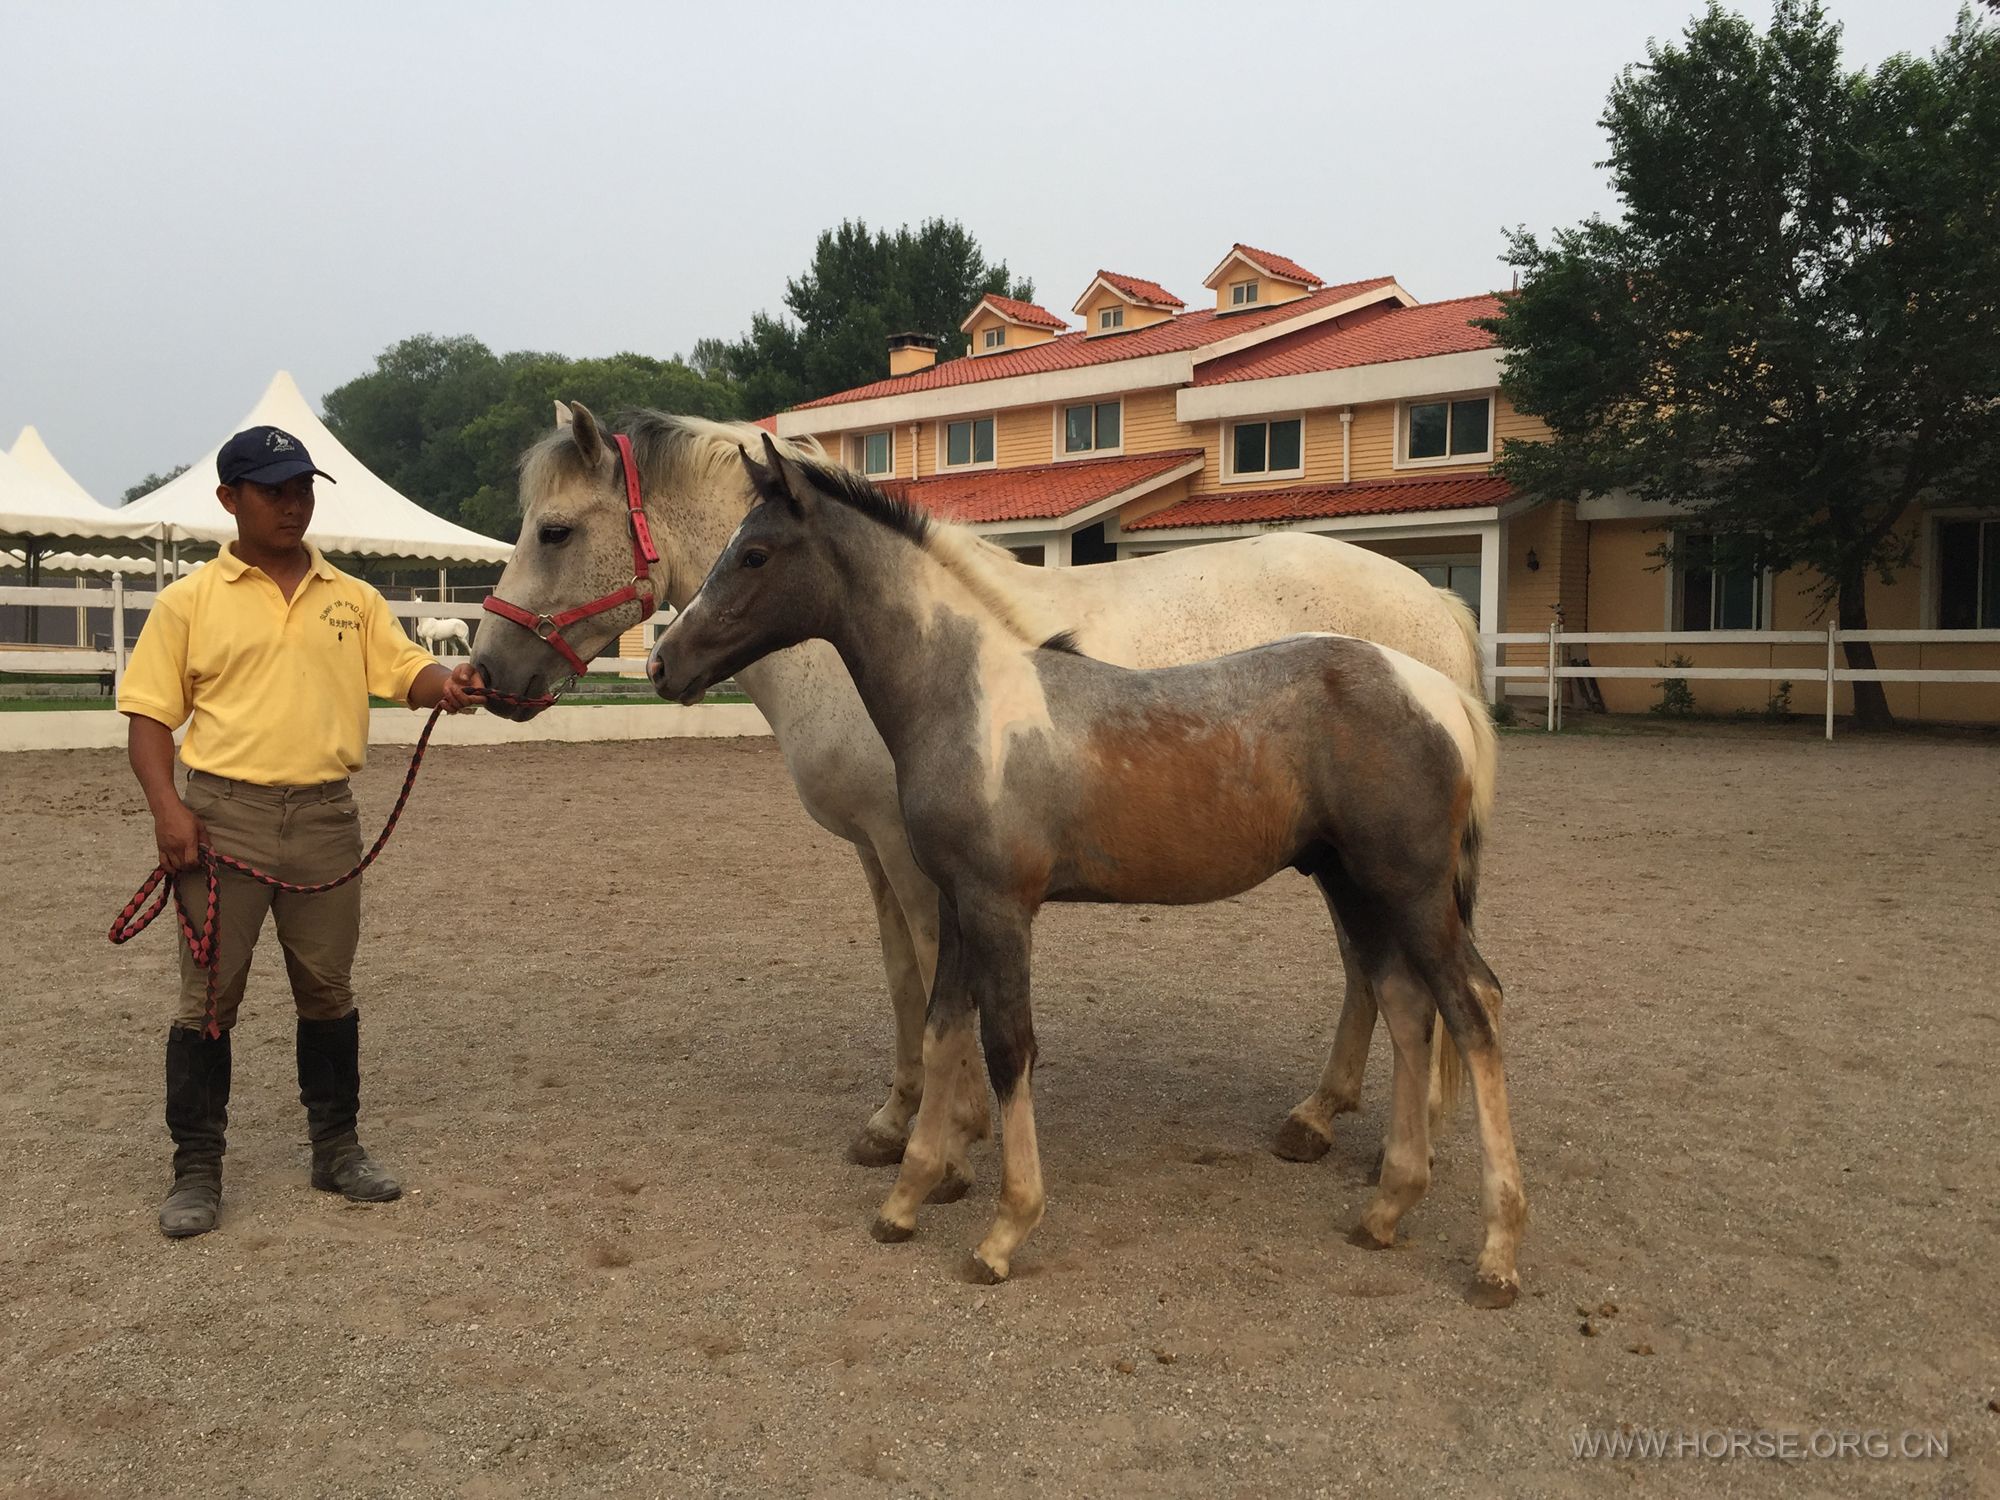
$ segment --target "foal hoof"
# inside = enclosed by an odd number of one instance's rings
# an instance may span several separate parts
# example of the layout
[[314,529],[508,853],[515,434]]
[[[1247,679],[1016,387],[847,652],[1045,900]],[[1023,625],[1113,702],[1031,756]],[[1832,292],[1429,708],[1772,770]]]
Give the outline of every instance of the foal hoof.
[[1394,1241],[1393,1235],[1387,1240],[1379,1238],[1363,1224],[1357,1224],[1346,1236],[1348,1243],[1367,1250],[1376,1251],[1393,1249]]
[[1009,1273],[1008,1268],[1004,1266],[997,1268],[987,1262],[978,1250],[973,1250],[968,1257],[965,1270],[966,1281],[976,1285],[997,1285],[1007,1281]]
[[1295,1114],[1287,1117],[1278,1130],[1271,1147],[1274,1154],[1283,1159],[1296,1162],[1313,1162],[1324,1156],[1331,1148],[1331,1137],[1321,1132]]
[[1513,1305],[1519,1293],[1519,1281],[1508,1281],[1476,1275],[1466,1292],[1466,1300],[1472,1307],[1484,1310],[1501,1310]]
[[850,1144],[848,1154],[853,1163],[869,1167],[895,1165],[903,1159],[907,1142],[905,1137],[892,1134],[871,1124],[863,1128]]
[[945,1204],[959,1201],[967,1195],[972,1185],[972,1180],[964,1167],[955,1163],[947,1167],[946,1174],[928,1194],[925,1201],[930,1204]]
[[878,1216],[873,1222],[870,1229],[871,1236],[878,1242],[886,1244],[902,1243],[911,1239],[915,1232],[915,1225],[903,1226]]

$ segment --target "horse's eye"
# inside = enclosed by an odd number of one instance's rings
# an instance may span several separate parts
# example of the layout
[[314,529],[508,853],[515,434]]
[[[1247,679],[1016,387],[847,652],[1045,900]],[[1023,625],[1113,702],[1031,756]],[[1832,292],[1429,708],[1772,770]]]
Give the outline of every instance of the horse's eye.
[[568,539],[572,531],[571,526],[556,524],[545,524],[539,528],[538,539],[542,544],[550,546],[560,545]]
[[758,568],[763,566],[768,559],[769,554],[763,550],[754,548],[746,551],[743,555],[741,565],[745,568]]

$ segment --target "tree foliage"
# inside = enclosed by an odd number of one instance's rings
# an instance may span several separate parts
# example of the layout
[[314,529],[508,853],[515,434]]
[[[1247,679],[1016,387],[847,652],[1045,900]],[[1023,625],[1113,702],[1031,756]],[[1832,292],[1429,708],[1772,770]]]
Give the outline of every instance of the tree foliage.
[[[1617,490],[1690,507],[1716,539],[1717,564],[1813,569],[1843,629],[1865,629],[1867,579],[1890,580],[1910,559],[1913,539],[1901,522],[1912,504],[1992,503],[2000,494],[2000,106],[2000,40],[1968,11],[1929,58],[1893,57],[1871,75],[1848,71],[1840,60],[1840,30],[1809,0],[1779,0],[1767,33],[1714,4],[1674,45],[1656,45],[1615,83],[1603,118],[1621,216],[1557,231],[1545,242],[1523,230],[1510,235],[1508,259],[1523,272],[1522,288],[1491,324],[1505,354],[1504,386],[1516,406],[1550,425],[1552,443],[1508,443],[1499,468],[1525,492],[1574,498]],[[1856,707],[1865,718],[1888,717],[1879,684],[1857,684]],[[1873,665],[1866,643],[1849,643],[1851,663]]]
[[129,504],[187,472],[191,465],[179,463],[164,473],[151,473],[124,491],[119,502],[120,506]]
[[1004,262],[988,263],[976,239],[957,222],[932,218],[917,228],[872,231],[860,220],[846,221],[819,236],[810,267],[799,277],[787,280],[784,304],[790,317],[753,314],[749,331],[733,343],[703,340],[691,360],[699,368],[721,371],[737,384],[746,415],[759,416],[887,376],[886,339],[893,333],[918,332],[938,338],[941,357],[951,357],[963,343],[959,325],[982,296],[993,293],[1031,300],[1033,283],[1013,278]]
[[724,378],[701,374],[679,359],[662,360],[629,352],[591,360],[530,351],[496,355],[476,338],[421,335],[400,341],[377,358],[376,368],[327,394],[325,420],[342,442],[387,483],[434,512],[491,536],[511,540],[519,529],[515,469],[522,452],[549,428],[555,400],[580,400],[602,414],[643,407],[725,419],[741,414],[734,390]]

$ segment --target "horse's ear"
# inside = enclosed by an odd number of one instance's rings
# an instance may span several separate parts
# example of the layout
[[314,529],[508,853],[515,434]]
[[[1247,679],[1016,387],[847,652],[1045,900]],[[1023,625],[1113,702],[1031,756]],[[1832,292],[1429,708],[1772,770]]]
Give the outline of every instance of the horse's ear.
[[763,437],[765,465],[775,478],[775,485],[789,501],[794,510],[802,514],[813,505],[817,497],[810,480],[797,462],[780,449],[767,432]]
[[573,424],[573,415],[568,405],[559,400],[555,400],[554,407],[556,429],[560,431],[568,430]]
[[571,402],[569,405],[572,417],[569,429],[571,437],[587,465],[594,467],[602,460],[605,452],[605,445],[598,423],[589,409],[580,402]]
[[778,472],[755,458],[747,447],[739,447],[739,455],[754,494],[759,502],[768,501],[789,502],[790,497]]

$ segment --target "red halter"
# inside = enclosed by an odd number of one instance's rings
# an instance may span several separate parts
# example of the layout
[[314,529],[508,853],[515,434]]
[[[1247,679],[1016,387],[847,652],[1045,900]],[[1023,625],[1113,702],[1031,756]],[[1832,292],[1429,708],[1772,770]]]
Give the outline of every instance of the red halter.
[[580,676],[587,673],[588,664],[563,637],[562,630],[583,620],[633,602],[643,602],[642,622],[658,610],[657,592],[649,572],[659,558],[642,505],[639,481],[629,436],[621,433],[612,435],[620,455],[628,503],[628,517],[631,529],[634,573],[631,581],[616,591],[555,615],[537,614],[490,594],[483,602],[483,609],[526,628],[556,650]]

